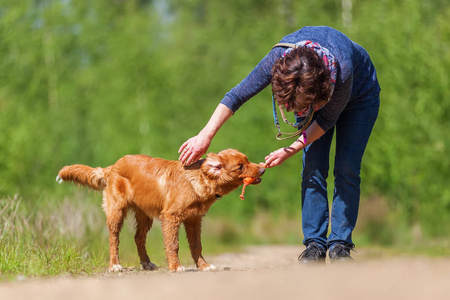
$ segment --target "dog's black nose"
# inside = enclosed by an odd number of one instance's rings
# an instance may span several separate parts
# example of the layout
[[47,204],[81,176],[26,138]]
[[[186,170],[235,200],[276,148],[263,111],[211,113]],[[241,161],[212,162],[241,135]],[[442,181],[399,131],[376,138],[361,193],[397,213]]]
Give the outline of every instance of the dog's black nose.
[[261,177],[265,172],[265,168],[260,168],[259,173]]

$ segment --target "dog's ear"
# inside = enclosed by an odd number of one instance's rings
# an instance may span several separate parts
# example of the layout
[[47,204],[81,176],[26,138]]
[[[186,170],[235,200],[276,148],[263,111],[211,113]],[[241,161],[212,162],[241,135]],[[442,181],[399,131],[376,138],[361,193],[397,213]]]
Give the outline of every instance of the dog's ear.
[[217,176],[220,175],[223,166],[219,156],[217,154],[213,153],[209,153],[205,161],[202,165],[202,169],[204,172],[213,176]]

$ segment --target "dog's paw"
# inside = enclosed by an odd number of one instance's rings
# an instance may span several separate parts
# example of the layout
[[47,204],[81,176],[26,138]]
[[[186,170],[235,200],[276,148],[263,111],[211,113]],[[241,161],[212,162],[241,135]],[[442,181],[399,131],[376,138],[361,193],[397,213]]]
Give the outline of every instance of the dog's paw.
[[187,269],[183,266],[179,266],[176,270],[176,272],[185,272],[186,270]]
[[203,272],[210,272],[217,271],[218,269],[217,267],[213,265],[210,265],[202,269]]
[[58,175],[57,174],[56,181],[60,184],[64,182],[64,180]]
[[187,271],[186,270],[186,269],[185,267],[180,265],[181,266],[179,266],[175,269],[176,268],[170,269],[170,272],[175,272],[179,273]]
[[109,267],[109,272],[122,272],[123,268],[119,263],[118,265],[113,265],[110,269]]
[[143,269],[146,270],[158,270],[159,268],[154,264],[150,262],[144,262],[146,263],[141,263]]

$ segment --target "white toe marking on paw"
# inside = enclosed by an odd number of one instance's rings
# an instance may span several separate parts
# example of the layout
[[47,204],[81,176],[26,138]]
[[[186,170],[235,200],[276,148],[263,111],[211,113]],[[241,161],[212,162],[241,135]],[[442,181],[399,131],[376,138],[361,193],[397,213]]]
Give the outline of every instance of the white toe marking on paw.
[[186,270],[187,269],[183,266],[179,266],[176,270],[176,272],[185,272]]
[[214,265],[210,265],[211,270],[213,271],[217,271],[219,269]]
[[213,271],[217,271],[218,269],[217,267],[213,265],[208,265],[210,266],[205,268],[201,271],[206,272]]
[[111,272],[122,272],[123,268],[120,264],[118,265],[114,265],[108,270]]

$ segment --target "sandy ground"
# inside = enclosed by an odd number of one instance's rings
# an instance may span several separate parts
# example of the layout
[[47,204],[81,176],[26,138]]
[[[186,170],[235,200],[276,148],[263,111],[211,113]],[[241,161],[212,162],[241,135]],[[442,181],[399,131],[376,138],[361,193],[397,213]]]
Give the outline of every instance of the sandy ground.
[[106,273],[102,275],[91,277],[64,277],[44,279],[27,279],[20,281],[0,283],[0,300],[21,299],[71,300],[76,299],[220,299],[392,299],[450,299],[450,257],[442,258],[412,257],[374,257],[374,253],[364,249],[352,254],[355,259],[354,263],[339,264],[316,266],[304,266],[297,263],[297,257],[303,249],[298,246],[260,246],[248,248],[244,253],[228,253],[206,258],[220,269],[216,272],[199,272],[191,265],[185,273],[170,273],[165,269],[150,272],[146,271],[130,270],[117,274]]

